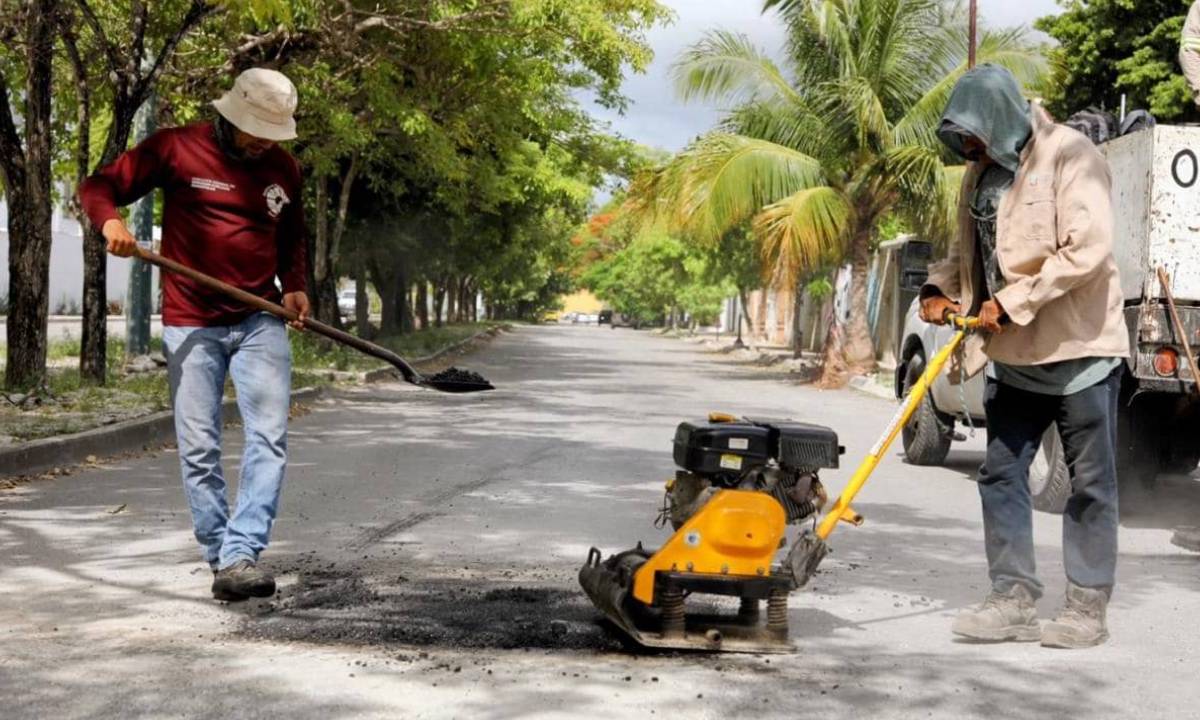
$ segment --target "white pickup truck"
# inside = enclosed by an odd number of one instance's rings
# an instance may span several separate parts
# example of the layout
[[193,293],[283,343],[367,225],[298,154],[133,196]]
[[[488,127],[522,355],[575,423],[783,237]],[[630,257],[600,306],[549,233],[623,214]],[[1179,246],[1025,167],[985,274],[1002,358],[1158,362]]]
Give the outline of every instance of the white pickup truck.
[[[1101,146],[1112,168],[1116,234],[1114,253],[1119,266],[1133,351],[1123,380],[1118,422],[1118,477],[1123,489],[1152,489],[1160,472],[1191,473],[1200,463],[1200,399],[1183,351],[1183,343],[1200,344],[1200,132],[1200,127],[1159,126],[1110,141]],[[978,425],[984,424],[983,377],[978,375],[960,389],[941,377],[902,435],[908,461],[920,465],[941,465],[958,435],[956,425],[965,418]],[[951,331],[921,322],[915,302],[909,309],[901,341],[895,384],[897,397],[902,397],[923,370],[926,360],[949,340]],[[1054,426],[1048,431],[1029,475],[1036,508],[1059,513],[1070,495],[1070,478]],[[1161,265],[1170,275],[1184,336],[1176,334],[1156,272]]]

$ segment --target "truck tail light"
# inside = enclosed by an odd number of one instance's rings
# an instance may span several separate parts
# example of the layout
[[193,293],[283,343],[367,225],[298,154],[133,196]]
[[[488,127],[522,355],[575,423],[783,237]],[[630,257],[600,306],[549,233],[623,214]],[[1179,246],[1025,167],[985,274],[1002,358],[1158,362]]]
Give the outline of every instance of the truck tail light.
[[1153,366],[1156,373],[1162,377],[1171,377],[1176,375],[1179,367],[1179,356],[1177,351],[1170,347],[1161,347],[1155,354],[1153,362]]

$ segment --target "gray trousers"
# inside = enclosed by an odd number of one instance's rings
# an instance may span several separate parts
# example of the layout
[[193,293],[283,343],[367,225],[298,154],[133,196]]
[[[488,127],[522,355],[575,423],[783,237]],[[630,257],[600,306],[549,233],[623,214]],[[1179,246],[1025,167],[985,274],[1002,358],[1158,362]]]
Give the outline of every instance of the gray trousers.
[[986,386],[987,442],[986,459],[979,473],[978,486],[982,501],[989,572],[994,589],[1003,593],[1019,582],[1038,598],[1044,591],[1036,572],[1032,526],[1032,502],[1028,484],[1029,467],[1051,422],[1058,425],[1073,491],[1063,515],[1063,556],[1067,579],[1079,586],[1110,591],[1113,586],[1117,553],[1118,501],[1115,452],[1117,407],[1122,367],[1098,384],[1070,396],[1056,396],[1029,392],[989,379]]

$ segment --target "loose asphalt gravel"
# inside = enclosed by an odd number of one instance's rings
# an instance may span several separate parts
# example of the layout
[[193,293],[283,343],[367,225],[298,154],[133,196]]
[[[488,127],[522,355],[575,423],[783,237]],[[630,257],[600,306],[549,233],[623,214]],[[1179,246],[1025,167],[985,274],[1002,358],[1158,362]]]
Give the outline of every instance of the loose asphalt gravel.
[[[676,423],[715,410],[820,422],[837,430],[848,449],[843,468],[823,475],[831,489],[839,489],[895,409],[889,401],[851,391],[823,392],[791,383],[778,372],[740,366],[689,343],[626,330],[567,326],[516,329],[463,362],[495,383],[496,392],[453,397],[396,383],[359,389],[321,400],[292,424],[290,466],[280,519],[263,563],[279,574],[281,589],[275,599],[228,605],[209,600],[210,575],[194,546],[173,452],[133,458],[0,492],[0,717],[476,718],[991,717],[1200,718],[1200,558],[1168,545],[1171,526],[1200,520],[1200,482],[1167,476],[1151,502],[1126,503],[1118,590],[1110,607],[1111,643],[1083,652],[1050,651],[1031,644],[980,645],[954,641],[948,630],[954,612],[981,599],[987,588],[974,472],[981,459],[981,437],[956,446],[945,468],[911,468],[892,451],[855,505],[868,524],[838,529],[822,573],[789,603],[795,654],[755,656],[634,653],[600,624],[574,579],[591,545],[611,552],[665,537],[652,524],[672,467],[670,442]],[[1048,595],[1038,604],[1044,617],[1054,613],[1063,591],[1057,517],[1037,515],[1036,540]],[[240,428],[229,428],[225,458],[231,477],[240,458]]]

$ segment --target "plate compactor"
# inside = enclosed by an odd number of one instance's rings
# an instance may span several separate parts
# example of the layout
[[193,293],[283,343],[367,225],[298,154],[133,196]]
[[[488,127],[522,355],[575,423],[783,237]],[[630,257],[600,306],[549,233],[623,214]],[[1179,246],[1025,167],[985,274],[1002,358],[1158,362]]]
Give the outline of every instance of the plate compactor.
[[[674,442],[674,459],[680,469],[668,484],[661,520],[671,522],[676,532],[661,548],[653,552],[640,546],[602,561],[600,551],[593,547],[579,575],[582,587],[600,610],[636,643],[648,647],[717,651],[786,652],[793,649],[788,639],[788,593],[807,584],[829,551],[826,540],[839,522],[863,523],[851,504],[941,372],[968,335],[978,327],[978,319],[947,314],[946,321],[959,328],[950,341],[935,354],[879,438],[856,469],[834,505],[817,521],[827,496],[817,476],[820,469],[837,468],[842,449],[832,429],[803,423],[738,419],[730,415],[712,414],[706,423],[679,425]],[[691,594],[726,595],[741,599],[737,615],[688,615],[684,604]],[[788,524],[805,524],[811,519],[815,526],[799,533],[781,564],[773,562],[784,544]],[[760,623],[760,601],[767,601],[766,623]]]
[[[679,424],[674,441],[675,477],[668,481],[658,526],[670,523],[676,532],[656,551],[637,547],[602,560],[600,550],[592,548],[578,579],[589,597],[613,624],[638,644],[645,647],[752,652],[785,652],[793,649],[788,638],[787,598],[810,573],[806,567],[793,568],[790,563],[815,564],[811,531],[800,535],[781,565],[775,559],[786,543],[786,527],[813,522],[828,499],[817,472],[838,466],[841,449],[836,433],[829,428],[799,422],[746,419],[715,413],[705,422]],[[731,596],[740,599],[738,611],[721,614],[689,614],[685,607],[688,597],[699,594]],[[761,618],[762,600],[767,604],[765,623]]]

